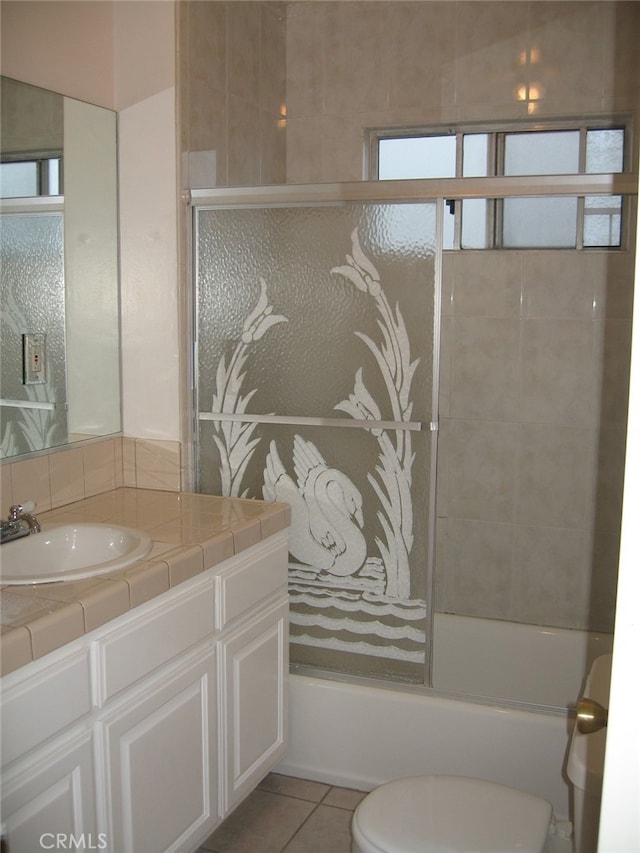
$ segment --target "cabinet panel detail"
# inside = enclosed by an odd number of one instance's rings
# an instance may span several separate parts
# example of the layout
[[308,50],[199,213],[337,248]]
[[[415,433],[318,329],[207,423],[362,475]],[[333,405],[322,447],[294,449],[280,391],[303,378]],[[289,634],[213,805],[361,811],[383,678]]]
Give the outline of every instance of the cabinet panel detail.
[[218,576],[219,592],[217,597],[218,607],[218,627],[221,629],[234,619],[286,585],[287,581],[286,571],[288,556],[286,537],[282,534],[275,543],[261,544],[252,549],[250,558],[242,555]]
[[104,724],[104,735],[111,788],[111,831],[114,850],[133,853],[143,850],[171,851],[185,848],[189,839],[216,817],[217,787],[210,768],[215,766],[216,738],[215,689],[215,652],[211,650],[182,670],[178,676],[157,685],[149,692],[107,719]]
[[269,612],[233,633],[222,643],[223,679],[226,689],[225,702],[224,763],[227,783],[221,786],[226,792],[225,813],[231,809],[255,786],[284,750],[287,721],[287,702],[286,679],[288,664],[287,601],[280,601]]
[[20,773],[18,777],[9,773],[3,780],[3,821],[9,850],[13,853],[26,853],[44,849],[48,843],[54,849],[57,837],[68,839],[71,832],[76,839],[83,838],[86,845],[92,840],[96,849],[104,849],[105,843],[103,838],[102,847],[98,847],[99,839],[96,831],[93,752],[90,732],[84,732],[80,737],[55,755],[48,754],[46,758],[35,756],[35,766],[38,772]]
[[179,599],[161,607],[156,607],[123,628],[96,642],[96,652],[101,662],[97,702],[101,704],[154,669],[164,664],[214,632],[214,588],[212,579],[195,587],[186,595],[181,595]]
[[12,688],[3,686],[2,709],[2,765],[6,765],[73,723],[91,711],[90,669],[87,650],[83,650],[65,658],[55,665],[42,670],[42,666],[36,668],[37,672],[29,679]]

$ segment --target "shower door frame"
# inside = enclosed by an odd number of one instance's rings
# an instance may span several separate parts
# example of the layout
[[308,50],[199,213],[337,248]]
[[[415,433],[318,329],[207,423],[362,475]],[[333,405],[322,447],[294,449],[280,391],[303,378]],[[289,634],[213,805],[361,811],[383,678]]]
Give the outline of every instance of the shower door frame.
[[[619,195],[624,198],[638,196],[638,173],[625,172],[615,174],[512,176],[351,182],[195,189],[187,192],[185,200],[191,210],[190,235],[192,260],[191,281],[196,282],[198,273],[195,232],[199,209],[254,208],[332,205],[344,203],[396,203],[411,202],[436,203],[436,229],[431,421],[427,424],[408,422],[403,428],[429,430],[433,434],[430,449],[427,588],[431,594],[427,605],[425,631],[427,639],[423,684],[403,684],[403,688],[459,698],[464,695],[436,688],[432,684],[436,500],[436,465],[438,457],[440,346],[444,204],[450,200],[547,197]],[[196,299],[191,297],[192,448],[193,454],[191,477],[197,482],[198,456],[198,425],[200,418],[198,403],[198,369],[196,311]],[[300,673],[355,683],[374,683],[380,687],[388,684],[377,679],[301,666],[296,668]],[[628,245],[631,215],[627,215],[623,223],[622,249]],[[546,706],[504,700],[504,705],[549,710]],[[238,415],[225,418],[267,422],[267,417]],[[371,429],[372,421],[361,423],[345,420],[342,425]],[[305,423],[308,419],[274,418],[270,422]],[[495,704],[496,698],[474,696],[469,699]],[[339,425],[338,421],[327,421],[316,425]],[[398,428],[382,421],[383,428]],[[590,251],[581,248],[574,251]],[[387,686],[398,686],[393,682]]]

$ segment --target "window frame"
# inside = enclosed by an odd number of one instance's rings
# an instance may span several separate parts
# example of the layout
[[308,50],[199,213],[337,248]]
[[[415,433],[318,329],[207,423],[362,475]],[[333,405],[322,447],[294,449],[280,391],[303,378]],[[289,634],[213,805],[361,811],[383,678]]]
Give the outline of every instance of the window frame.
[[[387,181],[379,178],[379,143],[385,139],[391,139],[450,136],[456,138],[456,180],[464,178],[462,174],[464,135],[483,134],[488,136],[488,174],[484,180],[504,177],[504,157],[505,139],[509,134],[554,131],[580,131],[577,177],[586,177],[600,173],[586,173],[587,130],[623,129],[624,135],[622,170],[613,174],[633,174],[634,139],[632,114],[617,113],[574,117],[505,120],[492,123],[482,122],[468,122],[440,124],[372,127],[365,131],[364,180]],[[489,194],[487,198],[487,245],[483,248],[464,248],[461,243],[462,233],[462,197],[451,199],[454,209],[453,246],[446,251],[526,250],[525,247],[509,247],[503,245],[504,197],[493,197]],[[576,245],[562,250],[609,251],[627,250],[629,245],[630,200],[628,196],[621,195],[621,225],[619,246],[584,246],[585,196],[577,195]],[[556,247],[532,246],[531,250],[552,250]],[[537,175],[532,177],[548,178],[553,176]],[[414,180],[432,180],[428,178],[415,178]],[[613,193],[603,193],[614,197]]]
[[[64,194],[64,159],[62,150],[40,150],[36,151],[3,153],[0,159],[0,164],[34,163],[36,167],[37,194],[25,198],[55,198]],[[58,193],[53,193],[48,192],[50,162],[58,160]],[[7,201],[12,197],[8,196]]]

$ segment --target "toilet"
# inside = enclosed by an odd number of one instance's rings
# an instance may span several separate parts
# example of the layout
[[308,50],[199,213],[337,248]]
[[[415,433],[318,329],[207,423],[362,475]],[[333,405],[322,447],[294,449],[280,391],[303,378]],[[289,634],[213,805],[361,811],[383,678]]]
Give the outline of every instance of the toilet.
[[[543,853],[553,825],[552,806],[547,801],[519,790],[483,779],[450,775],[425,775],[398,779],[386,783],[371,791],[356,808],[352,821],[352,853],[494,853],[512,851],[523,853]],[[568,774],[572,782],[572,801],[575,830],[574,849],[577,853],[591,853],[590,839],[597,838],[597,823],[604,756],[604,731],[595,733],[603,745],[594,750],[591,745],[594,734],[582,735],[574,729],[569,752]],[[585,694],[603,704],[607,703],[611,656],[605,655],[595,661],[586,683]]]

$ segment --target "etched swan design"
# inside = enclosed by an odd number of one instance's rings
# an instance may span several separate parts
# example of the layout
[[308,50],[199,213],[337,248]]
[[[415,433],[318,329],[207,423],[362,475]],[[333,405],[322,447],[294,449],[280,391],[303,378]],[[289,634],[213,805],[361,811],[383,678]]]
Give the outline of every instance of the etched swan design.
[[361,529],[363,525],[362,500],[360,492],[343,472],[329,467],[314,444],[294,435],[293,462],[296,481],[287,473],[279,457],[275,441],[271,441],[264,474],[263,496],[269,500],[283,501],[290,504],[292,512],[289,549],[293,557],[303,563],[339,576],[352,575],[362,567],[366,558],[366,543]]

